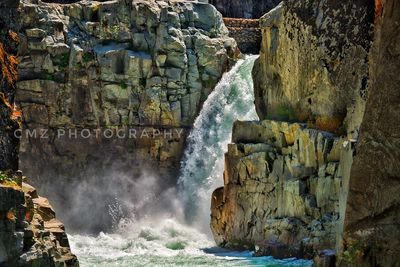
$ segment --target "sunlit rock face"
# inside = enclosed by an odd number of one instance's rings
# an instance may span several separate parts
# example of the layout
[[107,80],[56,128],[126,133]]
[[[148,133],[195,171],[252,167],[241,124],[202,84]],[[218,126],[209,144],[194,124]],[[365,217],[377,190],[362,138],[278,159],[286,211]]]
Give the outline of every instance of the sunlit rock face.
[[260,56],[253,69],[255,92],[255,103],[260,122],[238,122],[234,125],[232,142],[225,157],[224,187],[214,192],[211,208],[212,213],[211,226],[215,239],[219,245],[232,248],[253,248],[260,254],[282,257],[296,257],[315,258],[317,264],[334,262],[336,245],[341,243],[341,229],[344,220],[349,180],[355,145],[364,113],[369,81],[369,56],[372,39],[372,27],[374,20],[374,3],[325,1],[289,1],[282,3],[261,18],[260,22],[263,38]]
[[[24,124],[27,129],[50,128],[48,139],[22,137],[20,158],[21,168],[31,177],[40,179],[34,180],[54,202],[56,208],[59,203],[71,203],[70,196],[61,194],[63,185],[71,185],[78,181],[96,181],[98,186],[104,188],[115,188],[122,195],[115,173],[130,177],[130,181],[144,174],[160,177],[159,188],[167,188],[176,183],[182,153],[186,136],[203,103],[222,75],[235,61],[231,58],[237,54],[235,41],[229,37],[220,14],[212,5],[198,2],[170,1],[108,1],[104,2],[82,1],[70,4],[41,3],[22,1],[23,25],[25,32],[21,38],[19,76],[16,97],[22,108]],[[113,129],[117,127],[126,127],[136,131],[135,138],[119,138],[115,139],[101,138],[69,138],[68,133],[61,138],[52,138],[58,133],[57,129]],[[99,214],[99,219],[91,222],[96,231],[110,224],[107,211]],[[104,195],[100,192],[90,199],[90,206],[97,206],[97,199],[115,199],[114,191],[110,189]],[[87,227],[86,223],[78,219],[79,214],[70,215],[76,228]]]
[[341,151],[345,140],[329,133],[307,128],[303,124],[272,121],[261,122],[236,122],[234,126],[233,143],[229,147],[225,157],[224,188],[216,191],[213,196],[211,225],[214,236],[218,244],[232,248],[256,248],[258,253],[277,256],[282,258],[289,257],[312,257],[314,251],[320,249],[331,248],[335,247],[335,226],[339,212],[339,198],[342,175],[340,164]]
[[308,122],[323,130],[355,134],[362,120],[363,108],[367,94],[368,74],[368,56],[371,40],[374,7],[374,3],[340,3],[336,1],[326,1],[319,3],[312,1],[287,1],[269,13],[262,17],[260,21],[263,37],[262,46],[259,58],[252,73],[255,80],[255,91],[257,111],[261,119],[276,119],[280,120]]
[[376,1],[378,5],[383,3],[383,8],[378,8],[377,12],[375,38],[371,56],[370,79],[371,79],[368,99],[364,119],[360,129],[360,137],[350,176],[349,191],[347,199],[346,214],[344,220],[344,237],[342,259],[342,266],[398,266],[400,255],[400,217],[399,200],[400,180],[399,176],[400,170],[399,118],[394,111],[399,107],[400,100],[399,79],[398,71],[400,67],[400,32],[397,26],[400,22],[400,5],[398,1],[386,0],[388,1]]

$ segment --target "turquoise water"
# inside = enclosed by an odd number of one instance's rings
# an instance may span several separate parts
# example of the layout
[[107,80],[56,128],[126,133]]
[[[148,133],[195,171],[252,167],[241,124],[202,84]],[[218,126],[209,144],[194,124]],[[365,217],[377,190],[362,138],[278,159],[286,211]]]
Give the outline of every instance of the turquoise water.
[[[254,106],[253,83],[251,75],[252,68],[257,57],[253,56],[239,61],[230,72],[226,73],[204,104],[203,108],[195,122],[193,129],[188,139],[188,143],[181,166],[182,175],[179,179],[179,189],[169,190],[162,199],[170,204],[174,213],[166,214],[155,205],[154,209],[147,211],[145,218],[137,218],[133,213],[131,219],[125,219],[119,222],[112,234],[101,233],[97,236],[79,235],[69,235],[72,251],[77,255],[82,267],[138,267],[142,266],[159,267],[235,266],[312,266],[310,261],[292,259],[282,260],[276,260],[271,257],[253,257],[251,252],[235,252],[214,248],[215,244],[212,239],[209,224],[211,196],[213,190],[223,185],[224,154],[231,139],[233,121],[238,120],[258,120]],[[158,177],[142,177],[143,181],[147,186],[138,189],[141,196],[152,195],[151,188],[157,185]]]
[[159,221],[129,222],[122,226],[114,234],[106,234],[102,233],[95,237],[82,235],[69,235],[72,250],[78,257],[81,267],[139,267],[143,266],[166,267],[219,266],[223,267],[236,266],[312,266],[310,261],[290,259],[284,260],[276,260],[271,257],[252,257],[252,252],[234,252],[213,248],[214,244],[210,238],[194,229],[178,223],[171,219],[164,219]]

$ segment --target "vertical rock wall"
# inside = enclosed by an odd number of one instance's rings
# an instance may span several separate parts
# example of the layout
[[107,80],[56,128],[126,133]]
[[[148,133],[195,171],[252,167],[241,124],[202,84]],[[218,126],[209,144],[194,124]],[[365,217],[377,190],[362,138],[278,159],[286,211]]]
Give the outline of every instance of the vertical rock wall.
[[20,19],[19,1],[0,1],[0,8],[0,266],[11,267],[40,266],[59,266],[78,267],[79,265],[76,257],[71,253],[63,224],[56,219],[54,211],[46,199],[38,196],[34,188],[22,182],[22,174],[14,172],[18,167],[18,141],[13,132],[19,128],[20,114],[18,108],[14,105],[15,85],[17,78],[17,47],[19,43]]
[[334,1],[317,2],[313,1],[287,1],[273,11],[264,16],[260,21],[263,37],[260,59],[256,62],[254,70],[256,106],[260,119],[275,119],[279,120],[308,122],[320,129],[335,132],[357,134],[357,129],[361,122],[366,96],[368,80],[368,55],[371,39],[371,24],[373,20],[374,8],[373,3],[338,3]]
[[16,169],[18,164],[18,141],[13,134],[14,130],[18,128],[18,124],[12,118],[12,112],[15,90],[14,84],[17,77],[16,72],[16,58],[15,54],[17,49],[17,41],[18,35],[14,32],[17,32],[19,27],[18,22],[19,14],[17,11],[18,1],[2,1],[0,4],[0,63],[1,67],[0,74],[0,170]]
[[371,57],[369,95],[366,107],[364,119],[360,129],[360,136],[350,176],[348,197],[344,222],[344,239],[341,265],[360,266],[398,266],[400,258],[400,199],[399,195],[400,187],[400,156],[399,119],[397,111],[400,104],[399,76],[400,60],[400,32],[398,26],[400,22],[400,2],[391,0],[376,1],[384,5],[377,10],[377,23],[374,44]]

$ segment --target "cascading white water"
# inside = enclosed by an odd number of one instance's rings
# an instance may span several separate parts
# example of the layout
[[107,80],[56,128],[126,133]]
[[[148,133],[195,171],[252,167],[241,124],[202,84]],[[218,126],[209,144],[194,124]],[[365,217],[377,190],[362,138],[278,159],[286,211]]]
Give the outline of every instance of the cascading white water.
[[254,120],[258,119],[255,109],[253,83],[251,72],[257,56],[248,56],[245,60],[241,60],[234,66],[230,72],[226,73],[208,98],[194,124],[193,129],[188,138],[187,146],[182,163],[181,174],[179,181],[185,205],[185,215],[187,220],[199,227],[203,231],[209,232],[209,216],[212,191],[223,184],[224,154],[231,139],[232,128],[234,120]]
[[[168,198],[174,208],[177,202],[184,204],[185,217],[191,222],[189,226],[181,222],[179,211],[174,214],[162,214],[158,211],[149,211],[148,217],[137,220],[133,214],[130,218],[121,221],[113,234],[100,233],[97,237],[82,235],[69,235],[72,251],[77,254],[81,267],[104,266],[110,267],[117,266],[127,267],[150,266],[184,266],[188,267],[201,266],[312,266],[309,261],[291,259],[287,260],[276,260],[270,257],[253,258],[250,252],[234,252],[212,249],[213,253],[207,252],[206,248],[210,248],[216,245],[208,234],[209,228],[210,199],[212,191],[223,184],[224,153],[230,140],[233,122],[238,119],[247,120],[258,119],[254,107],[253,85],[251,72],[256,56],[250,56],[240,61],[225,75],[205,102],[203,108],[195,122],[193,129],[188,139],[188,145],[184,155],[181,170],[182,174],[179,180],[179,196],[184,199]],[[150,180],[143,177],[146,181],[143,192],[152,187]],[[171,191],[166,193],[167,197],[176,193]],[[154,182],[158,181],[153,177]]]

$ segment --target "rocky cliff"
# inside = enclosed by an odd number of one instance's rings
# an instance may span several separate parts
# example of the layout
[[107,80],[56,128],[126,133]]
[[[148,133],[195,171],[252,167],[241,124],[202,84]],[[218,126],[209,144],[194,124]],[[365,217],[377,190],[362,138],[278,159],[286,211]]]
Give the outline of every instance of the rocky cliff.
[[374,17],[374,4],[360,1],[348,3],[333,1],[289,1],[284,2],[261,18],[260,23],[263,38],[261,52],[253,70],[255,89],[255,104],[261,122],[237,122],[233,129],[233,139],[225,159],[224,187],[213,192],[211,226],[216,241],[221,246],[237,248],[254,248],[258,253],[283,257],[295,257],[315,258],[317,264],[332,265],[335,259],[336,238],[341,238],[338,230],[343,223],[347,189],[355,144],[364,113],[369,81],[368,62]]
[[[0,222],[0,265],[13,267],[50,266],[79,267],[78,259],[71,252],[64,225],[56,219],[54,210],[46,198],[40,197],[37,193],[36,189],[25,183],[19,185],[13,181],[13,178],[4,178],[10,174],[0,173],[0,197],[1,201],[0,210],[1,217]],[[22,176],[16,179],[22,181]]]
[[273,255],[280,258],[297,257],[312,257],[314,251],[335,246],[335,226],[339,211],[339,199],[342,171],[339,164],[344,139],[325,132],[307,128],[305,124],[267,121],[259,122],[235,122],[232,143],[229,147],[225,159],[224,187],[214,192],[212,204],[212,220],[211,224],[214,236],[218,244],[228,247],[239,249],[243,248],[254,249],[260,254]]
[[263,36],[262,48],[254,69],[256,108],[261,119],[271,119],[307,122],[320,129],[332,132],[351,133],[357,135],[356,130],[361,122],[367,92],[368,76],[368,55],[371,39],[370,35],[373,18],[373,3],[356,4],[351,3],[345,4],[332,1],[319,2],[309,1],[288,1],[263,17],[260,22]]
[[209,3],[213,5],[221,12],[224,17],[236,18],[257,19],[259,18],[269,11],[281,2],[280,0],[209,0]]
[[14,84],[17,77],[17,60],[16,55],[18,36],[16,32],[19,28],[18,22],[19,14],[17,11],[18,2],[8,1],[4,2],[0,2],[0,63],[1,67],[0,76],[0,170],[11,169],[16,169],[18,162],[18,139],[14,137],[13,132],[19,127],[13,116],[13,112],[14,106],[12,105],[15,91]]
[[21,172],[14,172],[18,167],[18,140],[13,133],[19,128],[21,112],[14,103],[15,85],[17,78],[17,47],[19,42],[20,20],[20,14],[18,9],[19,1],[1,1],[0,6],[0,123],[0,265],[8,267],[43,266],[79,266],[76,257],[71,253],[63,224],[56,219],[54,211],[46,199],[38,196],[34,188],[22,182],[23,178]]
[[400,81],[398,73],[400,66],[400,32],[398,26],[400,22],[400,5],[398,1],[388,0],[384,1],[377,1],[377,23],[373,48],[371,58],[369,95],[363,122],[360,129],[360,136],[350,176],[349,189],[344,224],[344,236],[342,265],[361,266],[398,266],[400,257],[399,243],[400,229],[399,217],[400,213],[399,199],[400,181],[400,159],[399,118],[394,111],[398,108],[400,101],[400,94],[398,86]]
[[[123,199],[124,191],[119,184],[123,182],[135,187],[135,179],[146,173],[147,176],[161,177],[155,186],[160,189],[175,185],[186,136],[204,101],[238,54],[235,41],[229,37],[219,12],[211,5],[199,2],[179,1],[125,1],[119,0],[103,2],[85,1],[69,4],[46,3],[26,0],[22,2],[23,24],[24,34],[21,38],[19,74],[16,99],[22,106],[24,124],[28,131],[42,128],[49,129],[47,138],[22,135],[20,161],[21,167],[44,191],[56,203],[67,203],[63,209],[80,214],[64,215],[75,220],[69,223],[80,229],[89,225],[80,218],[81,211],[72,210],[74,201],[86,203],[88,211],[96,210],[99,198],[106,200],[99,205],[109,205],[115,198],[115,191]],[[107,192],[92,190],[71,195],[61,193],[64,184],[82,190],[81,182],[88,186],[95,184],[99,188],[110,188]],[[96,231],[112,223],[103,206],[99,221],[88,218]],[[130,132],[121,138],[115,136],[118,129]],[[81,136],[83,128],[86,137],[89,130],[90,139]],[[127,197],[132,198],[130,190],[126,189]],[[77,195],[87,197],[77,200]],[[59,190],[54,191],[55,182]],[[59,129],[65,134],[59,135]],[[117,138],[106,138],[112,135]]]

